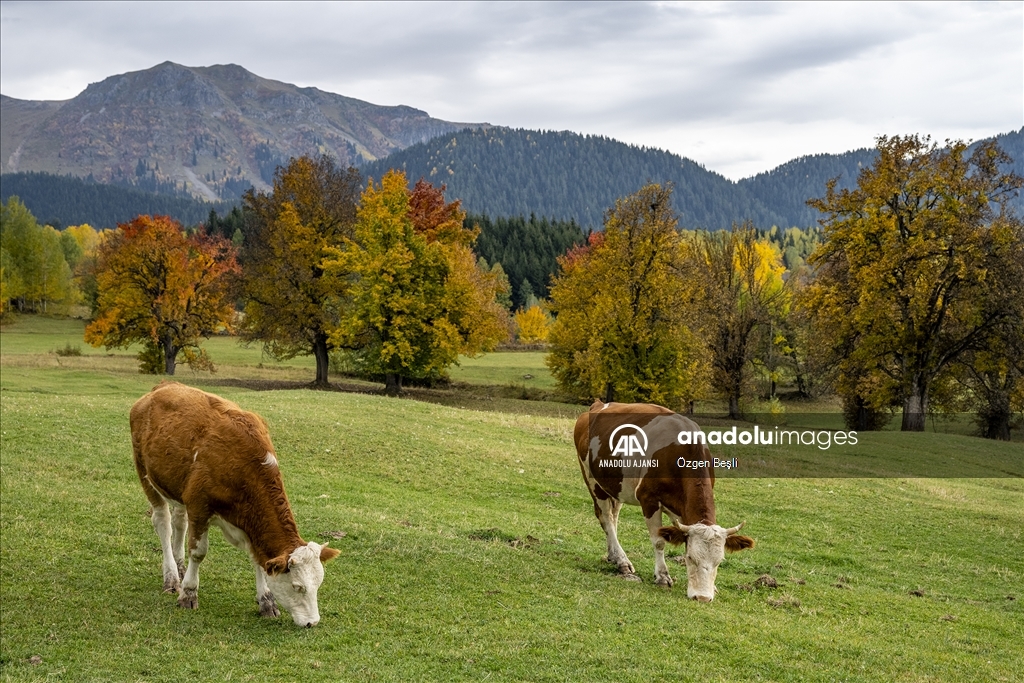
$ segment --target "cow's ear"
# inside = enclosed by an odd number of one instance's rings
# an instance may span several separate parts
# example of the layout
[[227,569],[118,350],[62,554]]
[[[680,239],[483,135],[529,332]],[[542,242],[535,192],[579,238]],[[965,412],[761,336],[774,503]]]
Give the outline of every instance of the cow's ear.
[[264,566],[266,573],[271,576],[288,572],[289,568],[289,558],[288,554],[283,554],[267,561]]
[[325,563],[337,557],[340,553],[340,551],[334,548],[330,548],[325,544],[321,547],[320,558],[321,563]]
[[677,545],[687,542],[687,532],[681,530],[676,527],[660,527],[658,531],[659,536],[671,544]]
[[726,550],[733,552],[751,548],[754,547],[755,543],[753,539],[745,536],[741,536],[733,534],[735,535],[728,536],[725,544]]

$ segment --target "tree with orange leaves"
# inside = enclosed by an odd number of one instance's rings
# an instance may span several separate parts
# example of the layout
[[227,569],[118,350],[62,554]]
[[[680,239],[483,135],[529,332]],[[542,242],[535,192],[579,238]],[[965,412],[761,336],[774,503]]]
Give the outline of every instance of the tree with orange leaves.
[[98,249],[96,270],[98,302],[95,318],[85,330],[85,340],[94,346],[120,349],[141,341],[146,347],[139,355],[143,371],[173,375],[180,353],[191,366],[212,369],[212,363],[200,344],[202,338],[208,337],[221,327],[230,329],[234,312],[228,293],[229,277],[238,271],[234,248],[228,240],[199,233],[186,236],[180,224],[166,216],[141,216],[121,226],[101,243]]

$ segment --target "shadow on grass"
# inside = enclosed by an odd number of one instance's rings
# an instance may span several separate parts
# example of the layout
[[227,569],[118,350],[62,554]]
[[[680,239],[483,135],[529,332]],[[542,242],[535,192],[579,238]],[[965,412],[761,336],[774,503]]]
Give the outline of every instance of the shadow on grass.
[[[440,405],[473,410],[522,414],[548,417],[573,418],[586,411],[586,407],[569,401],[566,397],[547,391],[513,385],[503,386],[450,383],[443,388],[405,387],[398,397]],[[333,380],[326,386],[304,381],[256,379],[224,378],[200,378],[190,383],[206,388],[229,387],[260,391],[314,390],[386,396],[383,386],[376,383],[349,379]]]

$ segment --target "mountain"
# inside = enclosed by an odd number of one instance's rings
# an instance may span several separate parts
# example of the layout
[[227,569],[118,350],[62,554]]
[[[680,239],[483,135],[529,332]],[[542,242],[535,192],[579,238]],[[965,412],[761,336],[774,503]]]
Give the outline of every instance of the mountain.
[[[603,137],[585,136],[569,132],[547,132],[493,127],[464,130],[411,146],[360,167],[365,176],[378,179],[389,167],[404,170],[411,184],[422,177],[435,184],[446,183],[449,197],[461,199],[467,211],[493,216],[540,215],[559,220],[574,220],[585,228],[601,227],[605,210],[614,206],[615,199],[634,192],[647,182],[673,182],[674,201],[681,227],[719,229],[750,219],[758,228],[815,226],[820,214],[806,205],[806,199],[824,196],[827,180],[838,177],[838,188],[853,188],[861,169],[874,163],[875,151],[868,149],[800,157],[761,174],[734,182],[688,159],[662,150],[633,146]],[[994,138],[1013,158],[1012,170],[1024,177],[1024,128]],[[1024,213],[1024,196],[1013,201],[1018,213]]]
[[188,195],[209,200],[238,198],[249,186],[267,190],[276,166],[291,157],[318,152],[331,155],[344,165],[377,159],[415,143],[478,124],[454,123],[432,118],[425,112],[406,106],[381,106],[312,88],[305,88],[260,77],[235,64],[193,68],[167,62],[146,70],[117,75],[90,85],[72,100],[47,102],[27,101],[0,95],[0,169],[4,173],[32,171],[74,176],[166,193]]

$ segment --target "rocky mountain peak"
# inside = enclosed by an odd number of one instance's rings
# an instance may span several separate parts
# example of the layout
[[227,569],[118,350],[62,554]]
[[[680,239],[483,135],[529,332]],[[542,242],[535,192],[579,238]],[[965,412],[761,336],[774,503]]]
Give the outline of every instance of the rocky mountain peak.
[[380,158],[415,143],[478,124],[460,124],[432,118],[425,112],[408,106],[382,106],[323,91],[263,78],[236,64],[190,67],[167,61],[145,70],[116,75],[89,85],[80,95],[65,102],[35,102],[3,97],[0,118],[0,163],[4,172],[39,171],[76,176],[209,199],[233,199],[248,187],[267,188],[277,165],[302,154],[328,154],[344,165]]

